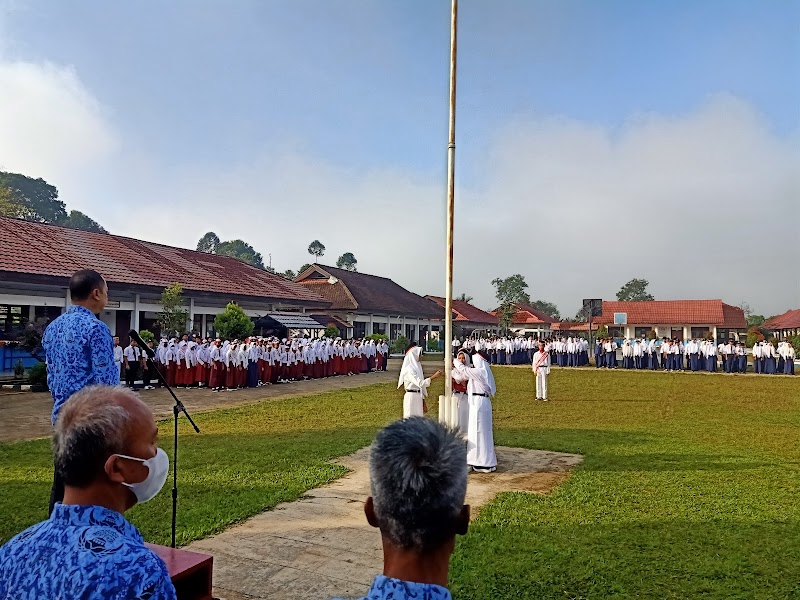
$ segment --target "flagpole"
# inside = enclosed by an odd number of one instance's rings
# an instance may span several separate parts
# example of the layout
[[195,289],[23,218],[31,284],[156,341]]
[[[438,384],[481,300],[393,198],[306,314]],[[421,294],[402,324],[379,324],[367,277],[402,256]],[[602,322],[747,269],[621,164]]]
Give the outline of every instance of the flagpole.
[[452,322],[453,272],[454,195],[455,153],[456,74],[457,38],[457,22],[458,0],[452,0],[451,19],[451,41],[450,64],[449,93],[449,128],[448,151],[447,209],[446,264],[445,317],[444,371],[445,385],[444,407],[440,409],[440,420],[452,427],[456,424],[457,411],[453,406],[452,381],[452,351],[453,331]]

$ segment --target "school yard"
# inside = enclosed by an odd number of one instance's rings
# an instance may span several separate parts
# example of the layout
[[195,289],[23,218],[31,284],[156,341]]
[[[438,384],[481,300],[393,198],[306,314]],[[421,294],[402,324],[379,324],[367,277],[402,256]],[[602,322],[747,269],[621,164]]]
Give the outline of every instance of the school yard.
[[[800,383],[792,378],[554,369],[550,381],[550,403],[533,401],[531,374],[526,368],[495,367],[498,392],[494,405],[495,440],[498,445],[581,454],[584,460],[551,494],[503,493],[482,507],[467,536],[460,539],[452,562],[451,585],[455,599],[540,598],[800,598],[800,506]],[[311,489],[332,482],[346,473],[346,466],[331,461],[367,446],[377,430],[401,414],[402,398],[391,382],[199,412],[200,436],[181,426],[179,539],[181,545],[210,536],[282,502],[297,500]],[[45,517],[52,467],[47,439],[0,444],[0,542]],[[156,499],[127,513],[149,541],[168,544],[170,495],[165,489]],[[162,444],[169,452],[171,423],[162,425]],[[432,390],[433,399],[443,390],[439,379]]]

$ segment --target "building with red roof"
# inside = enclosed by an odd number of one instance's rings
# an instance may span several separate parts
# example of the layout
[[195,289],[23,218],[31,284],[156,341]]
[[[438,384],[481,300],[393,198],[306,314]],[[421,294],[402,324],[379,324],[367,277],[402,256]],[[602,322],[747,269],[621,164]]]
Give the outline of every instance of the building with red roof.
[[407,290],[389,278],[317,264],[313,264],[293,280],[310,293],[328,300],[331,306],[323,313],[331,319],[332,324],[343,323],[348,337],[358,338],[374,334],[386,335],[393,341],[402,335],[415,343],[427,338],[429,333],[438,333],[444,317],[444,309],[434,302]]
[[[547,314],[524,303],[513,303],[514,313],[510,328],[514,332],[520,335],[526,335],[533,334],[539,337],[546,337],[550,335],[552,331],[552,325],[558,321]],[[500,315],[500,309],[499,307],[490,313],[499,317]]]
[[800,309],[792,309],[782,314],[769,319],[762,324],[761,328],[781,339],[798,335],[800,335]]
[[187,329],[203,335],[213,335],[213,316],[223,311],[228,302],[236,302],[254,319],[270,314],[281,319],[281,314],[293,315],[292,325],[305,324],[304,329],[322,329],[320,323],[303,314],[329,307],[331,302],[303,286],[234,258],[163,245],[121,236],[84,231],[10,218],[0,218],[0,337],[10,337],[28,322],[54,319],[69,305],[68,281],[74,272],[83,269],[94,269],[103,275],[109,286],[109,305],[100,317],[125,344],[129,329],[153,329],[160,308],[160,296],[165,287],[175,283],[182,285],[189,315]]
[[[497,316],[489,312],[484,311],[463,300],[452,300],[454,337],[467,336],[482,332],[493,334],[499,332],[499,320]],[[425,297],[433,301],[441,307],[445,309],[446,299],[443,297],[428,295]]]
[[640,337],[654,330],[658,337],[687,339],[711,336],[718,340],[734,338],[746,333],[747,327],[744,311],[740,307],[729,305],[716,298],[715,300],[664,300],[635,302],[603,301],[602,306],[602,315],[593,319],[593,325],[607,325],[611,337],[626,338]]

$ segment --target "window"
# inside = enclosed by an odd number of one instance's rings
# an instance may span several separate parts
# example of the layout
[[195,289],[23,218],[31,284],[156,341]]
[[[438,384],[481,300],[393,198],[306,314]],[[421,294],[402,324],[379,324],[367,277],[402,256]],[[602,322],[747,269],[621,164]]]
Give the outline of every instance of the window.
[[691,327],[691,337],[696,339],[697,338],[704,338],[708,336],[709,330],[704,327]]
[[635,327],[635,337],[638,338],[647,337],[648,333],[654,328],[648,326],[646,327]]
[[405,327],[405,337],[410,341],[416,341],[415,338],[415,325],[408,325],[408,323]]
[[386,333],[386,323],[377,323],[373,322],[373,328],[372,333],[375,334],[380,334],[385,335]]
[[28,321],[27,315],[28,313],[28,307],[23,311],[23,306],[0,305],[0,338],[4,337],[7,339],[15,339],[21,333]]
[[361,322],[353,322],[353,338],[362,338],[366,336],[366,331],[367,323]]
[[398,324],[391,324],[390,329],[390,339],[395,340],[400,337],[402,329],[402,325]]
[[608,331],[609,337],[614,338],[623,338],[624,336],[623,327],[617,326],[609,326]]

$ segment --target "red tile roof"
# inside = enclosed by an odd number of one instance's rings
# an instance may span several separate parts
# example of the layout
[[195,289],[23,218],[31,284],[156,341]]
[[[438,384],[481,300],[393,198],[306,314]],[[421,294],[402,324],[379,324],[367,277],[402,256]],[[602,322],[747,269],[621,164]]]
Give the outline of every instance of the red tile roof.
[[761,328],[769,330],[792,329],[800,328],[800,309],[794,309],[780,315],[772,318],[766,321],[762,324]]
[[593,320],[594,323],[610,325],[614,323],[614,313],[627,313],[627,323],[631,325],[667,325],[671,324],[690,325],[713,325],[735,329],[746,329],[746,322],[743,309],[723,303],[719,298],[714,300],[682,300],[631,302],[603,301],[603,315]]
[[289,300],[302,304],[324,307],[329,303],[306,288],[280,276],[252,266],[233,258],[162,245],[120,236],[89,232],[9,218],[0,217],[0,272],[68,278],[77,270],[89,268],[99,271],[110,284],[126,284],[162,288],[177,282],[183,286],[184,290],[282,301]]
[[[314,264],[296,277],[295,281],[323,296],[333,302],[331,310],[355,310],[366,313],[393,314],[435,319],[444,319],[444,311],[435,303],[409,291],[387,278],[323,265]],[[332,277],[337,281],[331,285],[328,281]]]
[[[545,313],[525,304],[519,303],[514,305],[516,309],[511,325],[534,325],[551,324],[557,321]],[[492,314],[498,315],[500,310],[499,306]]]
[[[455,321],[460,322],[467,322],[492,325],[497,325],[499,320],[495,315],[480,309],[463,300],[452,300],[452,307],[455,314]],[[426,295],[425,297],[433,301],[444,309],[446,302],[444,297]]]
[[[589,331],[589,322],[573,322],[564,321],[560,322],[552,323],[551,328],[555,331],[563,331],[561,332],[570,331]],[[596,329],[593,325],[593,330]]]

